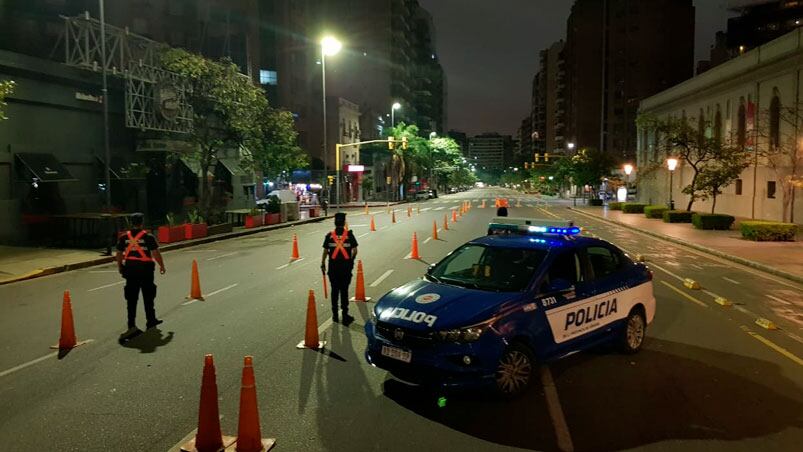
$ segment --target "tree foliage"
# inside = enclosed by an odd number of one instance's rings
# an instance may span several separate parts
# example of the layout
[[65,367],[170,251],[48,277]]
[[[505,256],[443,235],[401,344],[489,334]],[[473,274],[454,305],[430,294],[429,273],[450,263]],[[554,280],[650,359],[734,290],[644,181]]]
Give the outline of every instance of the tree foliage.
[[759,111],[758,127],[754,130],[761,142],[758,148],[758,156],[775,174],[776,180],[780,182],[782,205],[782,216],[781,221],[792,222],[794,218],[793,192],[795,188],[803,188],[803,153],[800,152],[797,133],[803,127],[801,113],[803,102],[795,104],[783,105],[779,104],[773,118],[772,107]]
[[604,177],[608,176],[617,163],[609,153],[592,148],[579,149],[573,156],[562,160],[568,160],[568,162],[556,162],[559,166],[556,172],[569,174],[574,184],[578,186],[583,186],[588,185],[592,187],[598,187]]
[[740,176],[742,172],[749,164],[749,155],[743,148],[723,145],[718,148],[714,158],[701,168],[696,185],[697,193],[697,198],[703,200],[712,199],[712,203],[711,214],[715,212],[717,196],[722,193],[722,189],[732,184]]
[[309,166],[309,160],[307,154],[297,145],[297,134],[292,113],[266,106],[260,117],[261,126],[258,138],[253,144],[252,153],[252,166],[261,171],[264,176],[272,179],[278,177],[282,172]]
[[15,88],[15,82],[10,80],[5,81],[0,81],[0,120],[4,120],[8,118],[4,115],[4,110],[7,105],[5,101],[6,96],[12,94]]

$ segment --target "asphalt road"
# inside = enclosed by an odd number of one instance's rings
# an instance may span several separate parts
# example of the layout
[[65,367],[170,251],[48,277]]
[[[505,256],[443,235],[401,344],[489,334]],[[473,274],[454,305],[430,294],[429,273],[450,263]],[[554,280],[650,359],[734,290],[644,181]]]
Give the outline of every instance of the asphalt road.
[[[263,436],[277,438],[276,450],[386,451],[431,450],[613,450],[634,448],[660,450],[796,450],[803,438],[803,348],[800,313],[783,303],[803,293],[800,286],[591,218],[524,196],[521,208],[512,207],[510,216],[567,217],[634,254],[643,253],[656,271],[657,314],[641,354],[626,356],[604,349],[577,354],[544,368],[539,381],[525,397],[507,403],[482,394],[448,395],[446,407],[438,408],[437,396],[393,381],[385,372],[368,366],[363,358],[365,305],[352,305],[357,321],[349,327],[331,323],[328,301],[321,298],[320,246],[330,224],[316,223],[165,253],[168,274],[158,277],[157,313],[166,323],[123,347],[116,342],[126,323],[121,280],[111,265],[0,286],[0,439],[4,451],[170,450],[195,429],[203,354],[214,353],[224,434],[236,434],[242,357],[253,354]],[[395,225],[384,209],[374,208],[378,232],[368,232],[369,218],[357,210],[347,220],[359,239],[368,295],[374,297],[423,274],[425,268],[465,241],[485,233],[494,208],[478,209],[479,200],[518,194],[500,189],[478,189],[414,205],[412,218],[399,206]],[[93,340],[60,358],[47,348],[58,340],[62,290],[71,290],[78,340]],[[307,290],[318,293],[318,320],[327,351],[296,350],[295,345],[303,339]],[[464,200],[475,200],[473,209],[436,240],[429,240],[434,220],[442,228],[443,216]],[[192,259],[198,260],[205,301],[187,303]],[[418,234],[422,261],[406,260],[413,232]],[[293,233],[298,235],[302,260],[288,265]],[[753,324],[758,315],[774,320],[782,329],[770,332]],[[706,291],[685,289],[678,278],[696,278]],[[737,304],[727,308],[713,302],[715,296],[726,296]]]

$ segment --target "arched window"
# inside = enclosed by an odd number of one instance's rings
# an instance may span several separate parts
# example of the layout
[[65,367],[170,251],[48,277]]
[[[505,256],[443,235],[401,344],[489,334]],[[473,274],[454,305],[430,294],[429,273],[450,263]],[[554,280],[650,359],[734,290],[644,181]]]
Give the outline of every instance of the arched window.
[[771,101],[769,109],[769,143],[771,148],[777,148],[780,144],[780,111],[781,107],[777,89],[774,89],[774,95]]
[[740,147],[744,147],[746,144],[746,110],[743,96],[740,101],[738,112],[737,125],[737,143]]
[[721,143],[722,139],[722,117],[719,104],[717,104],[716,109],[713,128],[714,138],[717,143]]

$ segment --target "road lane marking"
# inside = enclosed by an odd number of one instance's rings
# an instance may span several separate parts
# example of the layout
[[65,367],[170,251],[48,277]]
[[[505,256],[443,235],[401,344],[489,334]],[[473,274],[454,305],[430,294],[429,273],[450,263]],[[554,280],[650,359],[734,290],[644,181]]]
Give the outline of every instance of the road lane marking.
[[574,450],[570,432],[564,415],[555,384],[548,366],[542,366],[540,370],[541,380],[548,409],[556,436],[558,446],[561,451],[569,452]]
[[446,207],[441,206],[441,207],[434,208],[433,210],[435,211],[439,211],[444,209]]
[[231,252],[225,254],[213,257],[207,259],[207,261],[211,261],[226,257],[231,256],[237,254],[237,252]]
[[[57,357],[60,351],[56,351],[51,353],[5,370],[0,373],[0,378],[10,374],[41,362],[54,357]],[[87,339],[79,342],[79,345],[94,342],[94,339]]]
[[366,233],[364,233],[360,235],[357,236],[357,238],[361,238],[366,236],[370,234],[370,232]]
[[723,279],[734,284],[738,285],[742,284],[741,283],[737,281],[727,277],[723,276],[722,279]]
[[550,216],[557,219],[563,219],[558,216],[550,212],[543,208],[537,207],[537,209]]
[[276,270],[280,270],[288,267],[295,263],[299,262],[305,259],[306,258],[300,258],[296,260],[280,266],[276,268]]
[[788,305],[791,304],[790,302],[786,301],[772,295],[768,294],[766,294],[767,297],[777,302]]
[[691,301],[703,307],[708,307],[708,305],[694,297],[691,296],[687,294],[681,290],[668,283],[664,281],[660,281],[662,284],[678,293],[679,294],[685,297]]
[[383,230],[387,229],[388,228],[387,224],[386,226],[384,226],[379,229],[380,231]]
[[797,356],[793,353],[758,334],[752,331],[744,325],[741,325],[740,328],[749,335],[754,338],[758,340],[768,347],[772,349],[791,360],[797,364],[803,366],[803,359]]
[[[204,295],[203,296],[205,299],[235,287],[239,284],[237,283],[231,285]],[[200,301],[196,299],[192,299],[182,303],[182,306],[186,306],[194,303],[198,301]]]
[[325,231],[314,231],[307,234],[308,235],[317,235]]
[[432,240],[432,237],[429,237],[423,241],[423,244],[425,244]]
[[395,270],[392,269],[388,270],[384,273],[382,275],[369,285],[369,287],[376,287],[384,281],[390,274],[394,272],[394,271]]
[[108,284],[94,288],[88,290],[88,292],[91,292],[119,285],[123,284],[127,281],[124,280],[123,281],[119,281],[114,283]]

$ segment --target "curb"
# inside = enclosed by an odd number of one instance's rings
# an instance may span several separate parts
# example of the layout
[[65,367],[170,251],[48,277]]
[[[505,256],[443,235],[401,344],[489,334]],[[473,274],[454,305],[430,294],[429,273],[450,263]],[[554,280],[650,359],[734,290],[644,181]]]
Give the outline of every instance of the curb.
[[[171,251],[224,240],[231,239],[273,230],[282,229],[305,224],[320,222],[334,217],[331,215],[300,220],[293,222],[247,229],[186,241],[160,246],[160,251]],[[96,259],[40,269],[32,271],[23,275],[12,277],[8,279],[0,280],[0,285],[4,285],[51,275],[55,274],[109,263],[114,261],[115,256],[103,256]]]
[[566,208],[570,210],[586,216],[590,216],[595,219],[617,225],[655,237],[667,241],[690,248],[728,260],[755,269],[798,283],[803,285],[803,276],[797,275],[779,270],[771,266],[761,263],[729,254],[715,249],[692,243],[666,235],[635,227],[626,223],[606,218],[571,207]]

